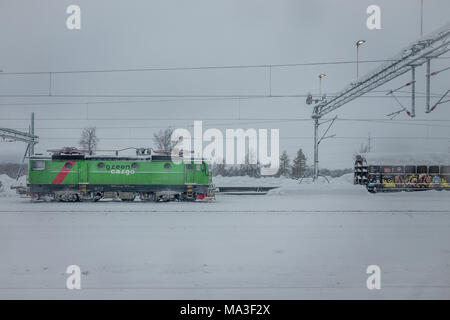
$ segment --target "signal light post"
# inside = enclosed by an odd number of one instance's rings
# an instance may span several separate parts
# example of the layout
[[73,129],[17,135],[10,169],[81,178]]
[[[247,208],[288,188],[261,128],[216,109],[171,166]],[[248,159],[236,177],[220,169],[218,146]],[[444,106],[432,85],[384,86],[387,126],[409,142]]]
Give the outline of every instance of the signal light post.
[[363,40],[359,40],[356,42],[357,54],[357,59],[356,63],[357,67],[357,75],[356,77],[358,80],[359,76],[359,46],[365,43],[367,41]]

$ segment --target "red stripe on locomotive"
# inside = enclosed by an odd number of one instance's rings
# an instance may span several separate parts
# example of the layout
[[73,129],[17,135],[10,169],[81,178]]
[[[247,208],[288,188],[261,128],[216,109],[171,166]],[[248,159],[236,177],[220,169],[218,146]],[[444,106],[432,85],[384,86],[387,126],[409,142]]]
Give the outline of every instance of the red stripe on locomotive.
[[[74,166],[76,162],[77,161],[67,161],[63,166],[56,177],[55,178],[52,182],[52,184],[61,184],[64,180],[68,174]],[[70,164],[70,166],[67,165]]]

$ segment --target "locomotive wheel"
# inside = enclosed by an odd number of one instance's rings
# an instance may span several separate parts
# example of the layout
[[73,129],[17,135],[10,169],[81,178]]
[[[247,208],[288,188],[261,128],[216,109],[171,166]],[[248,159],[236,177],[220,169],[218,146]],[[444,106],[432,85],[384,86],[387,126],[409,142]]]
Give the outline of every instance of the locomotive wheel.
[[99,192],[97,192],[94,196],[94,201],[96,202],[103,198],[103,193]]
[[80,199],[77,194],[72,194],[72,195],[64,197],[59,197],[58,201],[59,200],[61,202],[76,202],[80,201]]

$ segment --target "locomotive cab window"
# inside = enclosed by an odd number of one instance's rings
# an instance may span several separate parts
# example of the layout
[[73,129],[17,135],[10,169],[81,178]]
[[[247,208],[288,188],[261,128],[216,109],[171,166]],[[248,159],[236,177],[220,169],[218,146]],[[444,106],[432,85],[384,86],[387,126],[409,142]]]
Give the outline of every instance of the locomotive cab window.
[[45,161],[41,160],[33,160],[32,163],[32,170],[45,170]]
[[196,169],[197,171],[201,171],[201,165],[200,164],[196,164]]

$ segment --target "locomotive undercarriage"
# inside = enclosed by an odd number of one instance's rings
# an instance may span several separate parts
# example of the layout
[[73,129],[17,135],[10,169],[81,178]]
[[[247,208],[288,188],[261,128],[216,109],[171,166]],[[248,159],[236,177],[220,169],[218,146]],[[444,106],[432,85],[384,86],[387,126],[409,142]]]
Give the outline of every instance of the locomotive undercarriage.
[[156,186],[152,186],[152,190],[138,190],[141,188],[132,187],[127,190],[121,187],[113,191],[111,186],[102,188],[98,186],[93,186],[89,188],[74,186],[65,186],[60,190],[54,190],[56,186],[41,185],[37,186],[35,185],[31,187],[30,193],[32,201],[43,201],[48,202],[52,201],[71,202],[95,202],[104,199],[109,199],[119,201],[130,202],[139,199],[140,201],[155,202],[178,201],[210,200],[214,198],[214,188],[211,186],[195,186],[195,188],[181,188],[178,186],[172,190],[167,186],[164,186],[158,190]]

